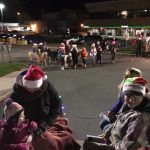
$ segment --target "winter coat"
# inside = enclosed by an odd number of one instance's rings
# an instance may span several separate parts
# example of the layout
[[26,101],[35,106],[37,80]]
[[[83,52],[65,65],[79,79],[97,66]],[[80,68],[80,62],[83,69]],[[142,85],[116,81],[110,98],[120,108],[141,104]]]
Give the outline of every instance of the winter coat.
[[118,116],[116,121],[112,127],[110,136],[110,140],[112,145],[115,149],[116,150],[136,150],[136,149],[146,145],[150,144],[150,140],[149,142],[150,136],[150,99],[145,97],[140,105],[123,113],[122,113]]
[[81,58],[83,59],[87,59],[88,53],[86,49],[87,48],[83,48],[81,52]]
[[27,140],[30,134],[30,131],[33,131],[37,129],[35,128],[34,130],[34,123],[29,123],[29,121],[28,120],[24,121],[18,125],[16,124],[18,123],[13,123],[9,124],[9,122],[7,120],[3,119],[0,122],[0,149],[3,150],[28,150],[30,146],[30,145],[28,142],[27,144]]
[[[25,72],[24,72],[20,74],[16,80],[17,83],[14,85],[13,92],[11,96],[13,99],[24,107],[25,115],[28,119],[36,121],[38,126],[34,134],[31,146],[34,150],[51,150],[49,149],[56,150],[78,150],[80,149],[80,145],[76,142],[72,135],[72,130],[68,127],[67,120],[62,117],[58,117],[63,114],[62,113],[62,104],[57,92],[53,86],[48,80],[44,80],[41,90],[34,93],[31,93],[25,89],[22,85],[21,81],[22,77]],[[27,150],[25,149],[17,149],[20,150]]]
[[17,77],[17,83],[14,84],[13,91],[10,96],[13,100],[21,105],[24,109],[25,117],[30,120],[33,121],[37,122],[39,124],[45,122],[48,124],[54,121],[57,116],[62,115],[62,103],[56,90],[53,86],[48,80],[44,80],[42,85],[39,91],[33,92],[35,93],[30,92],[23,87],[22,84],[21,80],[23,76],[24,73],[25,75],[25,71]]

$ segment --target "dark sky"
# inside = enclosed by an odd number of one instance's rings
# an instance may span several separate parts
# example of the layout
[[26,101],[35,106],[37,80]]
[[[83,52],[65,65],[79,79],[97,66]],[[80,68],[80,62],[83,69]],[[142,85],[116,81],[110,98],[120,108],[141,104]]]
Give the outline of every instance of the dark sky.
[[31,17],[34,18],[38,18],[40,15],[42,9],[46,12],[59,11],[57,10],[66,9],[83,10],[84,10],[84,3],[94,2],[111,1],[109,0],[0,0],[0,2],[4,3],[6,5],[5,12],[4,12],[7,17],[15,16],[17,11],[24,12],[28,12]]

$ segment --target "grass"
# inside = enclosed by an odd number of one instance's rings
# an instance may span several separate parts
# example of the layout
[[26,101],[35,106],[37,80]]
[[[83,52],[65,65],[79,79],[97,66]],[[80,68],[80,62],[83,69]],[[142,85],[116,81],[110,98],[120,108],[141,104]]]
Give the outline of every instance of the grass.
[[19,63],[15,62],[13,63],[0,63],[0,77],[1,77],[12,72],[21,70],[22,69],[26,67],[26,65],[22,63]]
[[134,52],[133,48],[132,47],[130,48],[131,47],[125,48],[127,47],[121,47],[123,48],[118,48],[117,52],[129,54],[133,54]]

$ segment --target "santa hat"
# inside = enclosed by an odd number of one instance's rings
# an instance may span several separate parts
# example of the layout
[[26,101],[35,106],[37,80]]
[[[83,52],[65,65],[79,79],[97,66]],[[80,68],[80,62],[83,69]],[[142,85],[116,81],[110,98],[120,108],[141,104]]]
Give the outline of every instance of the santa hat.
[[64,49],[65,48],[65,44],[63,43],[62,42],[59,46],[59,48]]
[[95,43],[92,43],[91,47],[95,47]]
[[11,99],[7,99],[5,105],[4,109],[4,113],[5,117],[9,117],[8,118],[14,115],[19,112],[22,112],[23,111],[23,107],[19,104],[15,102],[14,103]]
[[22,80],[23,86],[24,86],[31,89],[42,87],[40,86],[43,84],[43,80],[47,79],[47,75],[45,75],[43,71],[42,71],[40,67],[33,65],[31,65],[27,71],[27,73],[23,76]]
[[132,94],[141,95],[145,95],[146,91],[146,85],[147,81],[141,77],[134,77],[132,78],[127,78],[124,83],[123,86],[123,93],[126,94]]

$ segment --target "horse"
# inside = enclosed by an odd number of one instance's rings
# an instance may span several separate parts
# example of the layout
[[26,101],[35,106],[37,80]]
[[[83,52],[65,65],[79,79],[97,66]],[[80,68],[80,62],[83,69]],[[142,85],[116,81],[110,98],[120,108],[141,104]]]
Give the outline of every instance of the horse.
[[43,52],[41,53],[39,49],[37,53],[35,52],[31,52],[33,51],[28,52],[28,58],[34,62],[40,63],[42,66],[46,65],[44,66],[48,66],[47,62],[48,60],[48,53],[47,52]]

